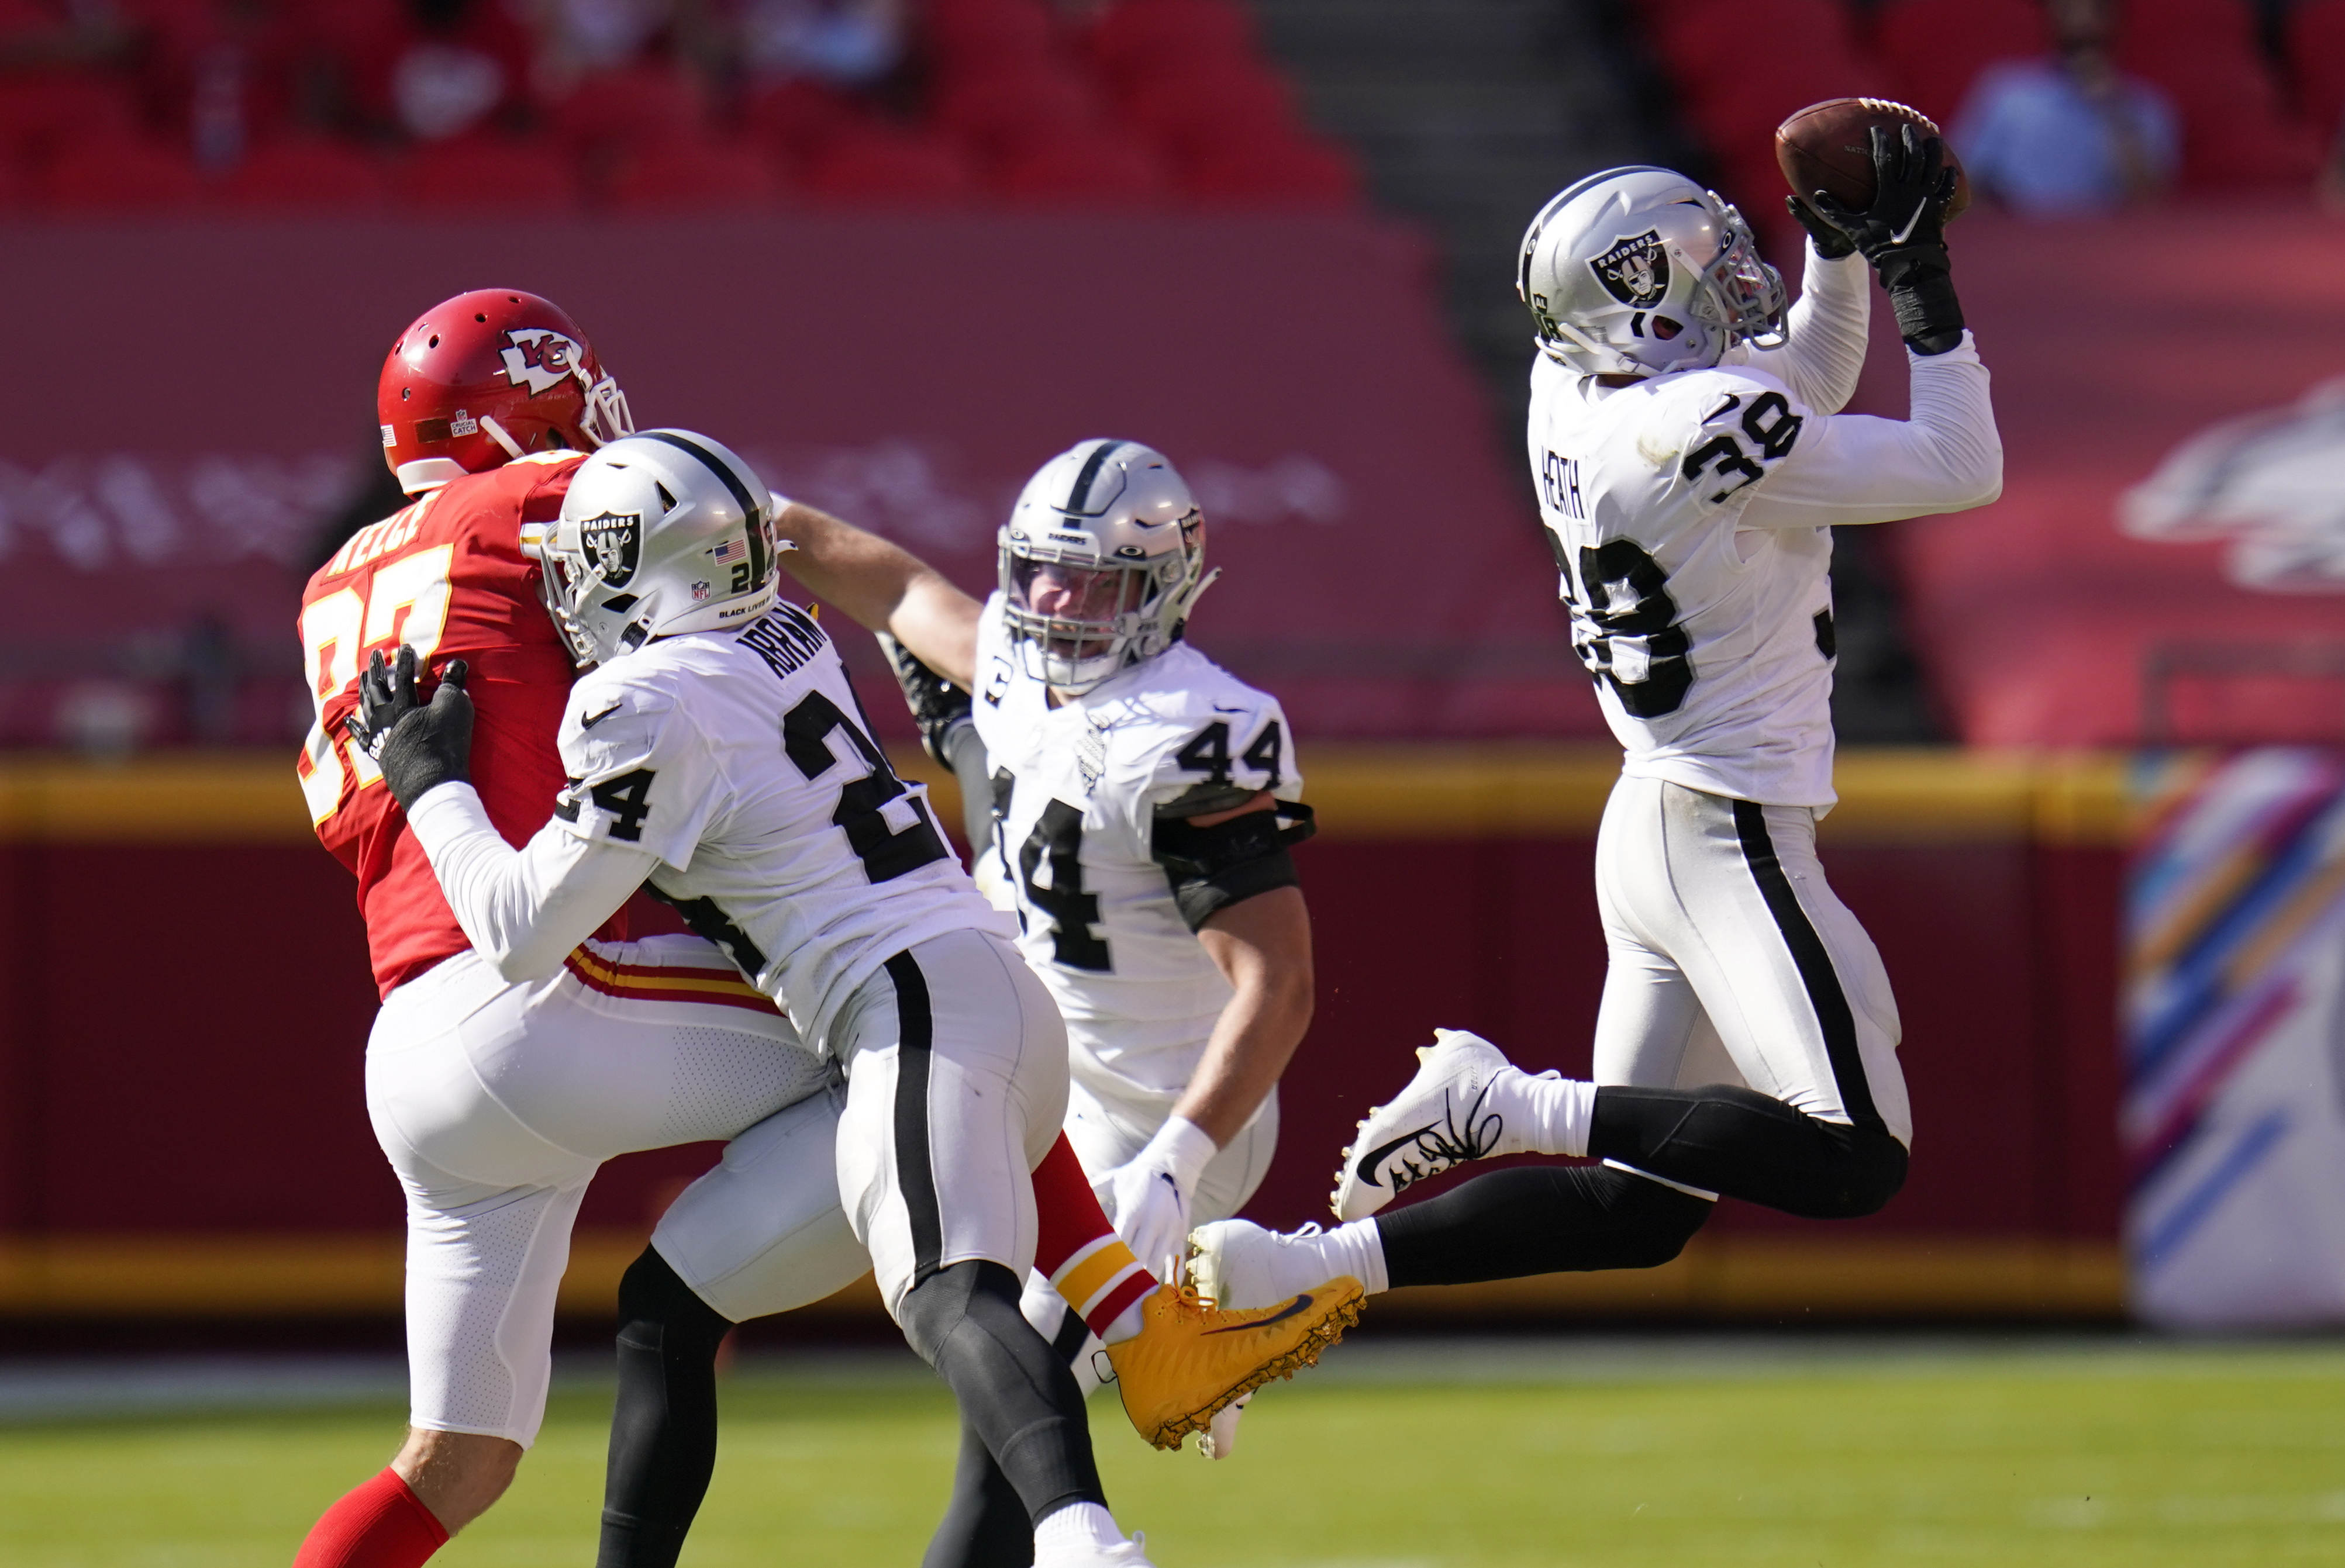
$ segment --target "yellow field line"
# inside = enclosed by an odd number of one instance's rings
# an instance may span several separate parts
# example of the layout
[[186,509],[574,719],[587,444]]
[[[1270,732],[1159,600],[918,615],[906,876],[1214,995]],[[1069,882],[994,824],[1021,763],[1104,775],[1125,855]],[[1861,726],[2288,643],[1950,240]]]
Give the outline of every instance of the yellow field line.
[[[2124,1307],[2124,1271],[2116,1244],[1966,1236],[1842,1239],[1698,1237],[1679,1259],[1658,1270],[1549,1276],[1480,1286],[1398,1290],[1374,1302],[1377,1319],[1439,1319],[1494,1315],[1741,1317],[1804,1313],[1875,1317],[2116,1316]],[[401,1297],[401,1246],[396,1234],[264,1236],[89,1236],[0,1239],[0,1315],[236,1317],[398,1312]],[[640,1229],[581,1229],[559,1300],[564,1312],[604,1314],[612,1310],[620,1275],[645,1245]],[[879,1299],[868,1278],[807,1311],[877,1317]]]

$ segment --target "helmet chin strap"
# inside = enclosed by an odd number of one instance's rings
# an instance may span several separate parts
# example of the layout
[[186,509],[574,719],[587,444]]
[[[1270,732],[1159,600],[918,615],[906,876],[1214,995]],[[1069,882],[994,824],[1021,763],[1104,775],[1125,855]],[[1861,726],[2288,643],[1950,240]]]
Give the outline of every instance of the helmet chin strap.
[[502,426],[493,417],[485,414],[479,417],[479,424],[506,452],[509,458],[517,459],[524,455],[523,449]]

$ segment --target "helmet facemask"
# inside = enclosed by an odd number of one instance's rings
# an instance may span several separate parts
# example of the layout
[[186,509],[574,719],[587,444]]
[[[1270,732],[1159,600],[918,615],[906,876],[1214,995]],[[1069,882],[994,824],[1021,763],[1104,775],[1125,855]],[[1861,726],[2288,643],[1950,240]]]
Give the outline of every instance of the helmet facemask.
[[1729,344],[1746,341],[1761,349],[1778,348],[1787,340],[1785,323],[1787,291],[1779,270],[1761,258],[1754,236],[1737,207],[1711,193],[1727,236],[1725,246],[1700,275],[1707,287],[1696,290],[1690,308],[1696,315],[1720,328]]
[[[1004,543],[1000,565],[1006,629],[1029,676],[1071,695],[1087,693],[1131,664],[1160,652],[1177,639],[1190,606],[1212,579],[1202,578],[1202,519],[1193,512],[1180,521],[1180,546],[1152,560],[1103,559],[1085,550],[1020,541]],[[1127,544],[1120,552],[1141,557],[1140,548]]]

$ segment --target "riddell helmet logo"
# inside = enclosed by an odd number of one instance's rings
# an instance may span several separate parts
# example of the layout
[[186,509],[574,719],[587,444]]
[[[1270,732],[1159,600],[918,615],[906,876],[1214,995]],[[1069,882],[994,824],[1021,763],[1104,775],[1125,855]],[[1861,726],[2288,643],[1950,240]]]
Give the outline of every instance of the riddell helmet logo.
[[1667,257],[1656,228],[1638,236],[1619,238],[1610,248],[1588,263],[1599,282],[1616,300],[1633,309],[1648,309],[1660,302],[1670,288],[1670,271]]
[[502,365],[511,385],[526,385],[533,398],[574,374],[584,382],[585,378],[583,369],[584,351],[577,342],[549,329],[510,329],[506,335],[511,345],[501,351]]
[[604,586],[622,589],[631,581],[639,561],[641,515],[609,513],[580,521],[580,546],[591,567],[598,571]]

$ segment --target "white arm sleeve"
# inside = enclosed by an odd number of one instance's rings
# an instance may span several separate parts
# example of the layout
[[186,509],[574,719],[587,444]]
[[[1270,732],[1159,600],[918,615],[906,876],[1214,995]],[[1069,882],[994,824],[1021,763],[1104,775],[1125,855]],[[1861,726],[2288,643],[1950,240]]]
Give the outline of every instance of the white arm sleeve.
[[657,856],[600,838],[587,839],[551,821],[517,852],[495,830],[471,784],[451,782],[430,790],[408,814],[409,825],[421,843],[452,912],[474,948],[507,981],[536,980],[554,974],[570,953],[627,900],[658,864]]
[[1742,528],[1787,528],[1872,523],[1975,508],[1995,500],[2002,491],[2002,450],[1989,395],[1989,376],[1967,331],[1959,346],[1935,357],[1910,353],[1911,417],[1903,421],[1865,416],[1834,415],[1810,420],[1793,451],[1770,469],[1738,521]]
[[1817,253],[1812,242],[1802,246],[1806,257],[1802,294],[1788,314],[1786,343],[1777,349],[1741,350],[1741,360],[1782,380],[1801,402],[1821,414],[1838,413],[1853,395],[1867,355],[1871,288],[1870,268],[1859,255],[1827,260]]

